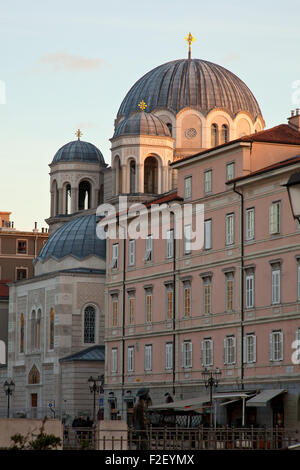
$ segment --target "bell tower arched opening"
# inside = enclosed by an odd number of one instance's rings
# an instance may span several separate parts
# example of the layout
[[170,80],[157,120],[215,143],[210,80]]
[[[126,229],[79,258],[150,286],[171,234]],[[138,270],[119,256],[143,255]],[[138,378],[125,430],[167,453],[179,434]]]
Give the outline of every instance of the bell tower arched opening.
[[80,182],[79,186],[78,203],[78,209],[81,210],[86,210],[91,208],[91,184],[87,181],[85,180]]
[[156,158],[152,156],[150,156],[145,159],[144,166],[144,192],[153,194],[158,193],[158,162]]

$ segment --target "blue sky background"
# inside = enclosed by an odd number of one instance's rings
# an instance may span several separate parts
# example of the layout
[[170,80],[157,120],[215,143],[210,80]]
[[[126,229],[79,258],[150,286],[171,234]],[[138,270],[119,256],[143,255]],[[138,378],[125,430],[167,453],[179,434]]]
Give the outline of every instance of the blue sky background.
[[113,132],[113,123],[122,100],[131,86],[145,73],[160,64],[187,56],[187,47],[184,38],[190,30],[196,38],[192,48],[192,56],[208,60],[226,67],[245,81],[259,102],[267,127],[286,122],[291,110],[296,107],[292,102],[292,83],[300,78],[299,42],[300,34],[299,22],[300,12],[300,0],[291,0],[287,3],[277,0],[253,0],[249,2],[234,0],[208,2],[200,0],[179,1],[175,0],[134,0],[106,2],[99,0],[47,0],[42,2],[38,0],[0,0],[0,79],[6,83],[6,104],[0,104],[0,210],[12,211],[16,227],[31,230],[36,220],[39,227],[46,226],[44,219],[49,216],[49,164],[58,148],[75,138],[74,133],[79,126],[84,134],[82,138],[100,147],[107,163],[110,163],[110,138]]

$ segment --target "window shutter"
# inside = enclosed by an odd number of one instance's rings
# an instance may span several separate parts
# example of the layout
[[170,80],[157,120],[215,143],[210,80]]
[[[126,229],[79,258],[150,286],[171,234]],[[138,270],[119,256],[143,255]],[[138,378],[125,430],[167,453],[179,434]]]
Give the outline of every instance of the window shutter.
[[207,249],[211,249],[212,243],[212,222],[211,220],[207,220],[204,224],[205,231],[204,236],[205,245],[204,248]]
[[253,362],[256,363],[256,335],[253,335]]
[[296,341],[300,341],[300,328],[298,327],[295,333],[295,339]]
[[269,336],[269,357],[270,361],[273,361],[273,336],[272,331]]
[[129,243],[129,263],[130,265],[134,265],[135,263],[135,240],[130,240]]
[[224,364],[227,364],[228,363],[227,352],[227,339],[225,338],[224,340],[223,355]]
[[185,356],[185,352],[184,347],[185,349],[185,345],[186,344],[182,343],[182,367],[185,367],[185,359],[184,361],[185,357],[183,356]]
[[237,363],[236,362],[236,338],[234,335],[233,340],[234,357],[233,364]]
[[201,358],[200,358],[202,366],[205,366],[205,357],[204,344],[205,344],[203,340],[201,342]]
[[192,342],[190,342],[189,345],[190,354],[190,358],[189,367],[192,367]]
[[214,363],[214,355],[213,344],[213,340],[210,340],[211,356],[211,364],[209,365],[213,365]]
[[272,203],[270,207],[269,222],[269,230],[271,234],[274,233],[274,206]]
[[243,341],[243,363],[247,363],[247,336],[244,336]]
[[283,332],[280,332],[279,336],[280,340],[280,355],[279,360],[283,360]]

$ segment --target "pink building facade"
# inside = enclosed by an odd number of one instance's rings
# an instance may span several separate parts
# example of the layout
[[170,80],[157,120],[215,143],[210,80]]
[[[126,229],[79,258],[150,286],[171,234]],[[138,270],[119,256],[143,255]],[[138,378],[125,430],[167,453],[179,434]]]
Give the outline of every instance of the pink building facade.
[[[202,370],[219,368],[221,372],[220,383],[214,394],[217,424],[242,424],[242,400],[230,400],[230,395],[239,392],[248,394],[245,409],[246,424],[298,426],[300,421],[300,367],[295,359],[295,340],[300,338],[300,225],[293,217],[287,190],[285,185],[291,174],[300,170],[300,141],[299,114],[289,118],[289,123],[227,142],[185,157],[181,155],[169,166],[177,172],[177,188],[153,199],[154,204],[192,204],[194,209],[199,204],[204,205],[204,246],[200,249],[191,250],[188,241],[183,237],[179,239],[151,239],[151,228],[149,223],[148,239],[107,239],[106,323],[106,387],[105,412],[107,417],[121,416],[130,422],[133,397],[140,386],[148,386],[154,405],[164,402],[167,391],[177,400],[197,397],[205,392]],[[223,406],[225,394],[231,403]],[[182,233],[188,229],[182,226]]]

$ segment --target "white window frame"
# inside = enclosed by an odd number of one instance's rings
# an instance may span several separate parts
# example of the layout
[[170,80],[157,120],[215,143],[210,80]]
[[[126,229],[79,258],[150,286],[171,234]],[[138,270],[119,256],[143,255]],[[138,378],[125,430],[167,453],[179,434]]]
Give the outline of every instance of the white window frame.
[[[146,289],[145,294],[145,320],[147,324],[151,324],[153,320],[153,293],[152,289]],[[152,298],[151,299],[151,303],[150,301],[151,307],[150,311],[149,313],[148,311],[148,297]],[[150,316],[150,321],[149,319]],[[148,312],[149,314],[148,316]]]
[[245,284],[246,284],[245,289],[245,295],[246,299],[245,300],[246,308],[254,308],[255,296],[255,284],[254,273],[246,273]]
[[169,259],[174,257],[174,229],[171,229],[167,231],[166,246],[166,258],[168,258]]
[[243,357],[244,355],[244,360],[243,362],[248,364],[255,363],[256,361],[256,335],[253,333],[249,333],[244,336],[244,341],[243,345],[244,349]]
[[231,214],[227,214],[225,220],[225,242],[226,246],[233,245],[234,243],[234,238],[235,218],[235,214],[233,213],[229,213]]
[[280,233],[281,221],[281,202],[279,201],[273,201],[271,205],[269,211],[269,228],[270,234],[278,234]]
[[[203,277],[203,314],[206,315],[210,315],[212,312],[212,277],[210,276],[206,276],[208,277]],[[205,293],[207,285],[209,288],[209,311],[204,311],[206,310],[205,303]]]
[[119,249],[119,245],[118,243],[114,243],[112,246],[112,254],[111,269],[118,269],[118,265]]
[[112,348],[111,351],[111,373],[117,373],[118,369],[118,348]]
[[212,366],[214,362],[213,361],[213,342],[212,338],[204,338],[201,343],[202,366],[207,367]]
[[226,336],[224,339],[224,364],[227,365],[232,365],[236,363],[236,337],[233,335],[229,335],[231,336]]
[[192,368],[192,342],[189,340],[187,340],[182,343],[182,366],[184,369],[188,369]]
[[228,181],[234,178],[235,176],[235,162],[228,162],[226,165],[226,181]]
[[248,240],[249,241],[254,239],[255,237],[255,210],[253,207],[251,208],[246,209],[246,240]]
[[280,330],[275,330],[277,331],[272,331],[270,334],[270,361],[274,362],[278,362],[283,360],[283,332]]
[[152,371],[152,344],[150,345],[145,345],[144,350],[144,370],[147,371]]
[[184,179],[184,199],[191,199],[192,197],[192,176],[186,176]]
[[204,249],[207,250],[211,249],[212,247],[212,219],[208,219],[204,221]]
[[[184,225],[184,255],[188,255],[191,254],[191,241],[192,229],[192,225],[190,224],[186,224],[188,225]],[[187,238],[187,233],[190,236],[188,237]]]
[[212,191],[212,170],[210,169],[204,171],[204,193],[207,194],[211,193]]
[[276,305],[281,303],[281,269],[279,268],[272,268],[271,277],[271,301],[272,305]]
[[128,265],[131,266],[135,266],[135,252],[136,246],[135,239],[130,239],[128,243]]
[[[234,310],[234,276],[233,272],[229,272],[225,274],[225,311],[228,312],[233,312]],[[232,282],[232,308],[231,311],[228,307],[228,285],[229,281]]]
[[127,353],[127,369],[128,373],[133,372],[134,372],[134,346],[128,346]]
[[167,342],[165,345],[165,355],[166,353],[165,360],[165,369],[168,370],[172,370],[173,368],[173,343],[171,342]]
[[153,238],[152,234],[151,234],[146,237],[146,245],[145,254],[144,258],[145,262],[149,262],[153,261]]

